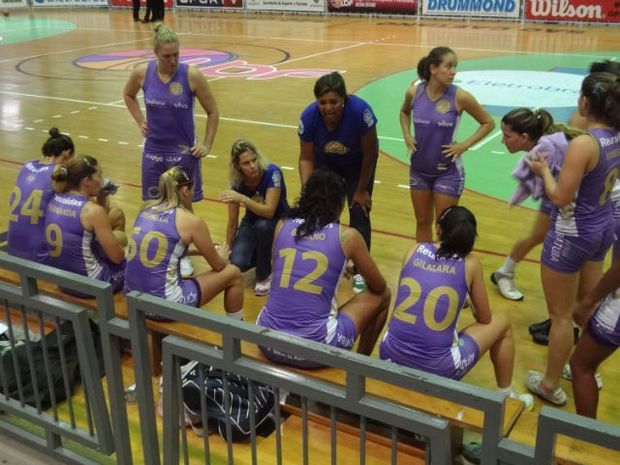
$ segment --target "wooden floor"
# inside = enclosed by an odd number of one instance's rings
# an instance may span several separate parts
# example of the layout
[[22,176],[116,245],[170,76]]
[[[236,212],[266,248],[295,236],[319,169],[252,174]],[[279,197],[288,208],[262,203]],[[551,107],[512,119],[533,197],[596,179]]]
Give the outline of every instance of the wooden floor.
[[[113,54],[127,50],[150,50],[151,26],[132,22],[130,11],[78,10],[34,10],[34,19],[54,19],[75,22],[74,30],[43,39],[0,46],[0,198],[7,199],[21,163],[38,157],[48,129],[55,126],[71,135],[80,154],[92,154],[102,163],[104,174],[120,182],[122,186],[114,200],[125,209],[130,225],[140,205],[140,175],[141,137],[122,100],[122,90],[134,60],[122,60]],[[229,51],[251,65],[269,65],[280,70],[344,70],[350,93],[377,79],[414,68],[418,60],[437,44],[454,47],[461,60],[530,53],[600,52],[602,58],[620,49],[620,27],[575,29],[566,26],[509,24],[505,23],[423,22],[417,25],[414,20],[341,17],[262,15],[181,12],[166,14],[166,21],[180,34],[183,48]],[[298,196],[298,139],[295,129],[301,110],[311,101],[314,78],[282,77],[259,79],[207,76],[222,116],[212,155],[204,165],[205,201],[197,205],[197,212],[205,218],[216,240],[225,240],[226,206],[217,201],[218,194],[227,187],[227,158],[232,141],[241,137],[252,140],[272,161],[284,167],[290,202]],[[414,223],[408,190],[398,186],[408,182],[408,168],[383,152],[379,160],[373,204],[373,255],[394,291],[402,257],[412,238]],[[517,348],[514,386],[525,391],[524,378],[527,369],[544,370],[546,348],[532,343],[527,331],[528,324],[545,318],[546,311],[540,283],[537,248],[518,269],[518,284],[527,299],[514,303],[502,299],[490,283],[488,288],[494,312],[508,314],[513,322]],[[506,209],[505,202],[468,190],[461,201],[475,212],[480,224],[477,246],[487,275],[498,267],[516,239],[528,233],[535,212],[525,208]],[[620,385],[620,353],[616,353],[602,368],[604,383],[599,410],[599,419],[620,425],[620,409],[613,396]],[[468,382],[493,389],[493,371],[487,357],[464,379]],[[248,279],[245,309],[248,321],[254,319],[264,300],[254,296]],[[100,61],[97,66],[83,62],[83,57],[108,54],[108,61]],[[7,207],[0,209],[0,231],[7,230]],[[398,106],[394,107],[392,120],[383,120],[379,123],[398,126]],[[197,121],[199,138],[203,135],[205,118],[199,110]],[[574,410],[569,382],[562,382],[571,399],[565,409]],[[220,297],[206,307],[221,312]],[[26,13],[12,13],[10,20],[28,18]],[[498,182],[508,178],[509,172],[498,174]]]

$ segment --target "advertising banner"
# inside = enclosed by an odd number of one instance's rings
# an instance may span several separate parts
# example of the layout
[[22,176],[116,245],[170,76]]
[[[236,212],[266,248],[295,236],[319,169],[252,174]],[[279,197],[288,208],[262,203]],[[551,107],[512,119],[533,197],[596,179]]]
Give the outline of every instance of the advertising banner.
[[[111,6],[116,7],[132,7],[132,0],[111,0]],[[173,0],[165,0],[165,9],[169,9],[173,7]],[[144,0],[140,0],[141,7],[146,7],[146,1]],[[33,0],[36,1],[38,0]]]
[[281,11],[322,13],[325,11],[325,0],[246,0],[246,9],[252,11],[264,10],[265,11]]
[[365,13],[388,14],[407,14],[416,15],[416,0],[328,0],[328,8],[329,12],[338,13]]
[[431,16],[448,16],[471,17],[519,18],[519,10],[520,0],[422,0],[422,15]]
[[526,0],[525,13],[526,19],[531,20],[560,21],[599,22],[604,22],[615,23],[620,22],[620,1],[616,0]]
[[175,0],[176,6],[181,8],[185,7],[198,8],[243,8],[243,0]]
[[20,8],[27,7],[28,5],[26,0],[0,0],[0,8],[4,11],[6,11],[13,8]]
[[33,6],[38,7],[44,7],[67,6],[95,6],[97,7],[108,6],[108,0],[33,0]]

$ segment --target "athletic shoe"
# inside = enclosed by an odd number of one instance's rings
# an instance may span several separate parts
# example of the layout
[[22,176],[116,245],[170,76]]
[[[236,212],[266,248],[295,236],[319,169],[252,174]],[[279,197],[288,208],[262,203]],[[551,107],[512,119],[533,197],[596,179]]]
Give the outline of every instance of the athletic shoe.
[[353,276],[353,291],[356,295],[357,294],[364,292],[367,288],[367,286],[365,280],[360,274],[357,274]]
[[482,444],[475,442],[471,442],[467,444],[463,444],[462,449],[462,456],[468,461],[474,464],[479,464],[481,461],[481,450]]
[[524,297],[522,293],[516,288],[514,281],[514,273],[503,273],[498,270],[491,274],[490,278],[491,282],[497,286],[500,293],[503,297],[509,300],[517,301],[521,301]]
[[528,371],[526,378],[526,384],[529,390],[543,399],[556,405],[562,406],[566,404],[567,400],[567,396],[563,389],[559,386],[558,386],[550,392],[542,385],[543,374],[536,371]]
[[514,393],[516,394],[509,396],[514,399],[519,400],[524,404],[524,407],[525,411],[529,411],[533,410],[534,404],[534,399],[532,395],[527,393],[522,394],[518,394]]
[[254,291],[256,296],[264,296],[268,294],[269,294],[271,286],[271,274],[267,279],[261,280],[256,282],[255,288]]
[[180,267],[181,277],[183,278],[187,278],[193,275],[194,271],[192,263],[189,257],[187,256],[186,256],[180,259]]
[[552,320],[548,319],[547,320],[537,323],[532,324],[528,328],[529,333],[532,335],[535,333],[540,332],[544,332],[548,333],[550,329],[551,325],[551,321]]
[[[549,341],[549,332],[541,332],[543,331],[539,332],[533,333],[532,337],[534,342],[541,345],[548,345]],[[579,329],[575,327],[573,328],[574,340],[574,344],[576,344],[578,340],[579,336]]]
[[[568,363],[564,365],[561,376],[565,379],[568,380],[572,380],[572,374],[570,365]],[[595,378],[597,385],[598,389],[601,390],[603,386],[603,382],[601,373],[597,371],[595,374]]]

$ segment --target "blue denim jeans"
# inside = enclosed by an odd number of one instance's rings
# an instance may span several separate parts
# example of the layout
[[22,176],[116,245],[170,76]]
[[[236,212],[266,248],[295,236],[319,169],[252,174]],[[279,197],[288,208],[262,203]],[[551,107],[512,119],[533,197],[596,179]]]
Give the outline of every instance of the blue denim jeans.
[[269,277],[271,273],[272,247],[274,232],[277,221],[277,219],[256,218],[253,222],[248,221],[244,217],[237,231],[235,239],[232,246],[231,263],[239,267],[242,273],[256,266],[256,277],[257,281],[263,280]]

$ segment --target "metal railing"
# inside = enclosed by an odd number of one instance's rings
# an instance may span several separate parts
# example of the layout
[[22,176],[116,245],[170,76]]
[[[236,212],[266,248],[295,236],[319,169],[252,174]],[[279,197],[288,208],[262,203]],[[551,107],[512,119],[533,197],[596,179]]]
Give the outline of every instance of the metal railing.
[[[150,465],[185,463],[287,463],[293,446],[299,463],[312,463],[312,449],[318,447],[336,464],[343,439],[341,424],[358,439],[359,464],[374,459],[367,455],[367,438],[381,436],[390,462],[395,464],[410,444],[424,447],[426,462],[435,465],[452,463],[452,451],[447,446],[454,428],[448,420],[429,415],[398,401],[368,394],[367,382],[372,379],[479,410],[484,414],[482,464],[522,465],[552,463],[557,436],[565,436],[620,451],[620,431],[617,427],[552,408],[543,408],[539,416],[535,448],[503,437],[503,397],[497,393],[251,325],[210,312],[171,303],[135,292],[127,296],[128,320],[116,318],[110,285],[0,254],[0,268],[19,274],[18,285],[0,281],[0,299],[8,336],[0,362],[0,425],[0,430],[47,451],[67,463],[84,464],[99,463],[112,460],[123,465],[138,462]],[[276,400],[273,415],[276,429],[267,440],[251,434],[249,445],[205,437],[201,441],[191,440],[178,422],[183,409],[180,364],[189,359],[271,386]],[[211,331],[222,340],[218,347],[179,334],[163,338],[163,427],[158,427],[148,341],[147,312]],[[42,400],[42,387],[51,385],[50,341],[63,339],[65,335],[74,335],[83,395],[70,396],[69,375],[61,348],[58,356],[67,400],[61,401],[51,396],[47,407]],[[309,371],[289,370],[243,354],[242,343],[266,346],[311,359],[344,372],[344,383],[324,381]],[[132,456],[121,366],[122,342],[131,342],[142,445]],[[93,296],[95,300],[89,306],[71,303],[38,290],[42,281]],[[96,354],[96,338],[91,335],[91,320],[98,324],[107,383],[101,381]],[[309,432],[318,411],[323,415],[321,427],[325,435],[317,447]],[[288,430],[290,406],[279,402],[288,394],[297,401],[295,413],[299,427]],[[27,401],[23,387],[37,369],[47,382],[31,381],[35,401]],[[95,451],[87,456],[65,446],[70,442]],[[8,367],[14,367],[20,374],[13,377],[17,388],[10,390]],[[19,344],[24,347],[25,363],[14,358]],[[44,355],[42,365],[34,366],[37,349]],[[202,423],[209,423],[205,411],[200,412]],[[32,333],[43,335],[40,341],[32,341]],[[23,343],[16,342],[22,332]],[[291,431],[301,436],[293,439]]]

